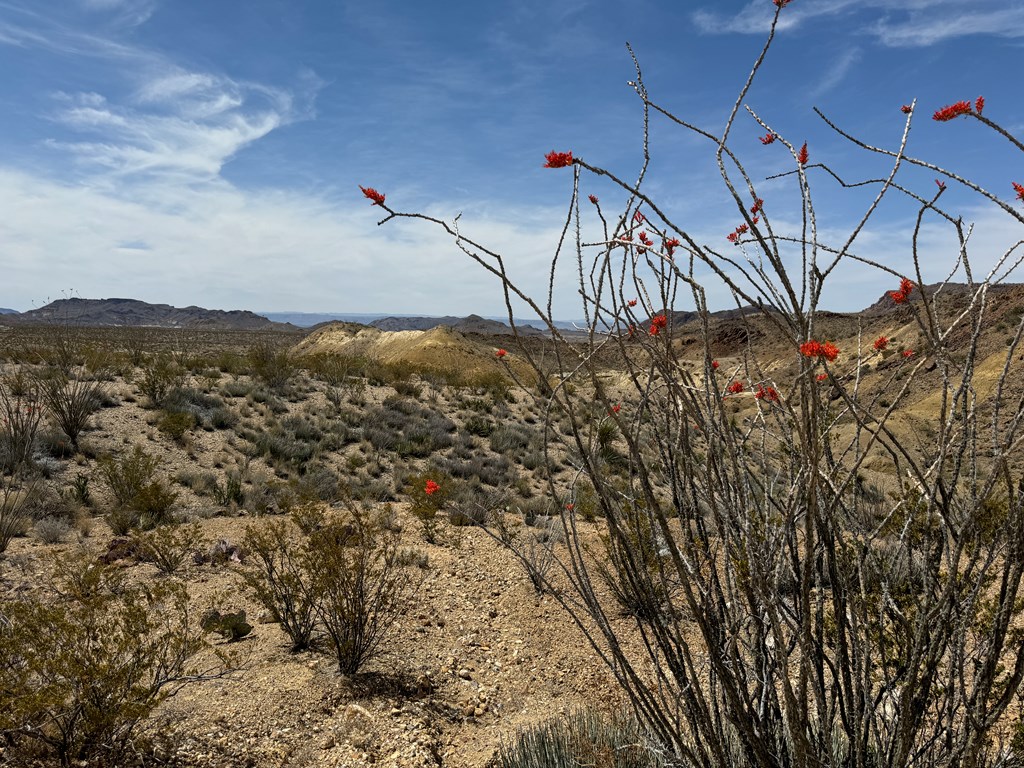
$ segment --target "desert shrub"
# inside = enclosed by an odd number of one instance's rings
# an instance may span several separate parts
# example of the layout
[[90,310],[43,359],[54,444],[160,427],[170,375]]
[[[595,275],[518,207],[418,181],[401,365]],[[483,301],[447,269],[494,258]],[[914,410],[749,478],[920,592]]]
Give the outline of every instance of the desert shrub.
[[86,428],[93,413],[100,408],[103,398],[103,388],[100,382],[86,380],[82,378],[73,378],[55,369],[51,369],[39,375],[38,380],[40,397],[57,427],[68,437],[74,450],[79,450],[79,437]]
[[419,521],[423,538],[427,542],[433,544],[438,543],[439,535],[440,513],[444,508],[452,490],[452,482],[450,478],[437,473],[428,472],[423,474],[415,474],[408,478],[405,490],[410,500],[410,512]]
[[408,605],[412,583],[408,570],[400,567],[398,560],[398,534],[384,527],[378,519],[350,505],[344,518],[333,521],[310,536],[308,540],[309,553],[308,570],[315,596],[315,612],[337,659],[339,672],[352,676],[367,662],[379,653],[397,617]]
[[0,471],[12,474],[22,474],[31,468],[36,436],[42,415],[42,411],[37,385],[19,368],[15,373],[0,380]]
[[34,535],[44,544],[55,544],[63,542],[71,530],[71,526],[67,520],[61,518],[47,517],[36,522],[33,528]]
[[254,385],[250,382],[234,379],[223,384],[220,389],[221,393],[226,397],[233,398],[239,398],[246,397],[252,393],[254,389]]
[[210,428],[217,430],[223,430],[232,429],[239,423],[239,416],[232,410],[225,406],[221,406],[210,411],[207,422]]
[[160,432],[167,435],[177,442],[181,442],[186,434],[196,425],[196,419],[190,412],[167,412],[157,421],[157,426]]
[[470,434],[482,437],[487,437],[491,435],[494,430],[494,425],[490,420],[475,414],[465,421],[464,425],[464,429]]
[[222,481],[211,478],[213,482],[208,487],[216,503],[222,506],[236,505],[243,506],[246,500],[243,488],[243,481],[244,473],[238,470],[231,470],[226,472]]
[[309,571],[309,544],[296,542],[290,525],[281,519],[247,527],[243,544],[256,571],[244,571],[245,581],[253,591],[258,601],[273,615],[292,642],[291,652],[298,652],[311,647],[317,618]]
[[422,393],[422,387],[418,382],[403,380],[393,381],[392,386],[398,395],[404,397],[409,397],[413,399],[418,399]]
[[0,732],[9,741],[11,753],[27,752],[33,743],[46,749],[64,766],[80,760],[112,765],[122,764],[143,721],[162,701],[188,683],[225,673],[223,666],[212,672],[195,664],[196,656],[208,647],[192,613],[184,586],[169,581],[146,586],[130,583],[123,571],[78,556],[59,560],[50,589],[0,603],[0,685],[5,704],[0,709]]
[[69,459],[75,455],[75,449],[70,439],[62,431],[43,428],[36,435],[36,446],[40,455],[47,456],[54,459]]
[[202,546],[202,532],[199,524],[181,525],[162,524],[149,531],[135,534],[134,541],[139,560],[153,564],[163,573],[169,575],[177,572]]
[[490,449],[498,453],[519,455],[538,441],[537,430],[521,424],[510,423],[498,426],[490,436]]
[[497,755],[495,764],[497,768],[564,768],[568,766],[588,766],[592,768],[661,768],[670,764],[657,744],[647,736],[635,720],[620,715],[610,716],[593,709],[583,709],[521,730],[507,743],[502,743]]
[[383,405],[374,409],[368,414],[363,427],[364,437],[378,450],[395,452],[401,457],[427,457],[435,452],[451,446],[454,441],[452,436],[457,430],[456,425],[441,413],[407,399],[389,398]]
[[108,521],[117,534],[123,534],[136,527],[149,528],[169,522],[177,494],[154,475],[159,460],[146,454],[140,446],[136,445],[131,452],[118,458],[108,455],[100,458],[97,465],[100,476],[115,499],[116,508],[108,517]]
[[169,353],[162,352],[146,360],[142,368],[142,376],[138,383],[140,393],[147,398],[151,407],[156,408],[163,407],[165,401],[175,389],[179,389],[184,385],[185,377],[184,371]]
[[287,349],[276,346],[269,342],[263,342],[254,346],[249,350],[247,358],[251,374],[258,378],[273,390],[281,390],[285,388],[295,374],[295,365]]
[[32,524],[32,516],[26,505],[27,500],[32,494],[35,484],[31,483],[27,484],[20,482],[9,476],[0,476],[0,554],[6,551],[12,539],[17,536],[25,536]]

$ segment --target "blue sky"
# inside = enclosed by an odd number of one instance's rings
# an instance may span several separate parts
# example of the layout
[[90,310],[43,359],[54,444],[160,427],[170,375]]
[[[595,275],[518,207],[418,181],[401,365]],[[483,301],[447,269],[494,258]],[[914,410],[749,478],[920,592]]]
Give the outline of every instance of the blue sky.
[[[460,218],[464,233],[507,254],[514,275],[539,296],[568,200],[572,172],[541,169],[545,152],[566,149],[625,178],[635,177],[641,157],[639,101],[627,83],[634,75],[624,42],[633,43],[652,99],[702,127],[718,132],[761,45],[774,8],[769,0],[448,2],[311,0],[0,0],[0,211],[0,305],[25,310],[67,293],[229,309],[456,314],[500,314],[500,287],[433,228],[408,221],[377,228],[378,213],[359,193],[358,184],[379,188],[396,209]],[[813,157],[853,177],[886,169],[824,128],[812,105],[871,143],[895,148],[905,125],[900,105],[918,99],[909,152],[968,174],[1009,199],[1011,181],[1024,182],[1024,165],[1006,142],[972,119],[935,124],[930,113],[949,102],[986,96],[985,114],[1020,135],[1024,127],[1018,71],[1024,50],[1024,6],[1009,0],[795,0],[783,12],[780,34],[746,102],[795,145],[808,140]],[[721,249],[738,216],[717,179],[708,145],[657,119],[651,133],[652,167],[647,189],[699,240]],[[981,266],[1022,236],[1020,224],[952,187],[942,199],[977,226],[973,254]],[[907,270],[909,207],[888,207],[858,241],[858,251]],[[732,142],[756,180],[794,167],[784,146],[761,147],[756,123],[741,116]],[[823,231],[839,237],[867,204],[863,193],[843,193],[812,169]],[[891,278],[849,268],[826,298],[835,309],[861,309],[890,287]],[[760,183],[777,227],[796,226],[791,180]],[[945,234],[927,231],[929,279],[938,279],[955,256]],[[598,194],[611,214],[625,198],[607,183],[584,178],[582,192]],[[556,315],[578,317],[570,273],[558,287]],[[929,195],[934,174],[909,173],[905,183]],[[729,297],[712,285],[712,303],[727,306]]]

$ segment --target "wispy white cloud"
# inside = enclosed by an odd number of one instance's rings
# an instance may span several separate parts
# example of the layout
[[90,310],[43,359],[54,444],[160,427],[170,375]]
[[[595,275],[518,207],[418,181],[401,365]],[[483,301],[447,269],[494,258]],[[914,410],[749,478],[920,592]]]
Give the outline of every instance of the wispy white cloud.
[[146,22],[157,10],[159,0],[80,0],[82,6],[88,10],[111,14],[111,21],[118,26],[138,26]]
[[[850,14],[867,9],[874,9],[873,21],[865,25],[862,31],[873,36],[884,45],[895,47],[916,47],[927,46],[943,40],[971,35],[988,35],[1017,38],[1024,37],[1024,8],[995,0],[976,0],[968,4],[954,0],[820,0],[814,3],[795,4],[784,9],[780,15],[777,30],[783,31],[796,29],[818,18]],[[764,34],[769,30],[775,9],[770,3],[752,0],[739,13],[729,14],[707,10],[698,10],[691,16],[696,28],[703,34]],[[878,19],[878,12],[885,14]]]
[[861,57],[861,50],[855,47],[842,52],[814,86],[808,92],[808,97],[812,100],[820,98],[839,85]]
[[299,116],[290,93],[261,86],[250,86],[227,78],[178,70],[166,75],[159,75],[143,84],[133,104],[111,104],[100,94],[59,95],[61,105],[53,119],[76,132],[96,135],[96,140],[49,141],[50,146],[72,153],[86,170],[103,171],[123,176],[154,174],[190,182],[215,179],[228,160],[243,148]]
[[916,13],[902,21],[880,20],[870,29],[884,45],[896,47],[924,47],[949,39],[971,35],[987,35],[1009,38],[1024,38],[1024,6],[987,10],[974,7],[967,11],[961,5],[959,10],[939,15]]

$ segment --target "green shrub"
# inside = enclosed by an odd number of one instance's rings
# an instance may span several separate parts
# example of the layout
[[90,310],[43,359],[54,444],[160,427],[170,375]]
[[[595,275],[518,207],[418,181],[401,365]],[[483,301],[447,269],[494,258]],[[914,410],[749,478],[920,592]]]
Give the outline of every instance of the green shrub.
[[384,526],[379,517],[372,517],[356,509],[353,504],[344,518],[332,522],[308,537],[308,570],[315,597],[315,613],[333,649],[341,674],[353,675],[368,661],[377,655],[400,612],[409,605],[411,578],[407,570],[400,567],[398,559],[398,534]]
[[161,480],[154,478],[158,460],[145,453],[137,444],[131,453],[118,458],[108,455],[98,460],[98,468],[101,477],[114,497],[117,507],[107,519],[111,526],[120,536],[133,528],[151,528],[171,521],[171,511],[178,495]]
[[51,589],[0,602],[0,683],[5,706],[0,707],[0,733],[8,740],[10,757],[40,746],[64,766],[78,760],[107,765],[123,765],[141,723],[161,702],[188,683],[225,674],[225,657],[212,673],[207,658],[202,669],[192,663],[198,654],[208,647],[192,613],[184,586],[168,581],[149,586],[130,583],[123,571],[78,556],[58,561]]
[[167,435],[177,442],[181,442],[186,434],[197,424],[195,418],[191,413],[185,412],[166,412],[160,419],[157,425],[159,431]]
[[202,544],[201,527],[197,524],[177,526],[164,524],[144,533],[137,534],[134,538],[140,560],[155,565],[162,573],[170,575],[178,571]]
[[251,348],[248,354],[248,361],[252,375],[258,378],[273,390],[280,390],[285,388],[295,373],[295,366],[287,349],[277,347],[269,342],[263,342]]
[[169,353],[163,352],[147,360],[142,369],[142,377],[139,383],[140,392],[149,400],[151,407],[157,408],[162,407],[170,394],[175,390],[183,386],[185,378],[183,370]]
[[309,559],[308,545],[297,543],[291,533],[290,527],[285,521],[275,520],[256,526],[247,526],[243,545],[257,571],[244,571],[244,579],[254,592],[257,599],[273,616],[290,639],[292,652],[299,652],[310,647],[316,625],[316,615],[311,580],[308,570]]

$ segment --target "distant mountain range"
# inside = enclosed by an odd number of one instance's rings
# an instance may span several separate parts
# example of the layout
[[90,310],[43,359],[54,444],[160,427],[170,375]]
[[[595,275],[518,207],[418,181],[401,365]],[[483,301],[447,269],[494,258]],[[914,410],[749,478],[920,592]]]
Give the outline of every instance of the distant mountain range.
[[14,314],[18,314],[18,311],[16,310],[11,309],[7,308],[0,308],[0,315]]
[[[264,312],[263,315],[276,322],[289,323],[302,328],[309,328],[329,322],[351,322],[391,330],[425,330],[441,325],[452,325],[459,322],[475,320],[492,321],[500,324],[504,330],[494,332],[509,333],[507,317],[468,315],[468,317],[411,315],[379,313],[318,313],[296,312]],[[518,328],[530,327],[537,328],[542,325],[538,320],[526,321],[516,318]],[[570,329],[574,326],[571,321],[555,321],[556,327]],[[380,322],[386,322],[390,327],[384,328]]]
[[65,324],[75,326],[126,326],[223,330],[297,330],[294,326],[275,322],[249,311],[236,310],[230,311],[206,309],[194,306],[179,308],[163,304],[152,304],[138,300],[117,298],[105,299],[70,298],[57,300],[39,308],[22,313],[6,314],[0,317],[0,323],[21,325],[36,324]]

